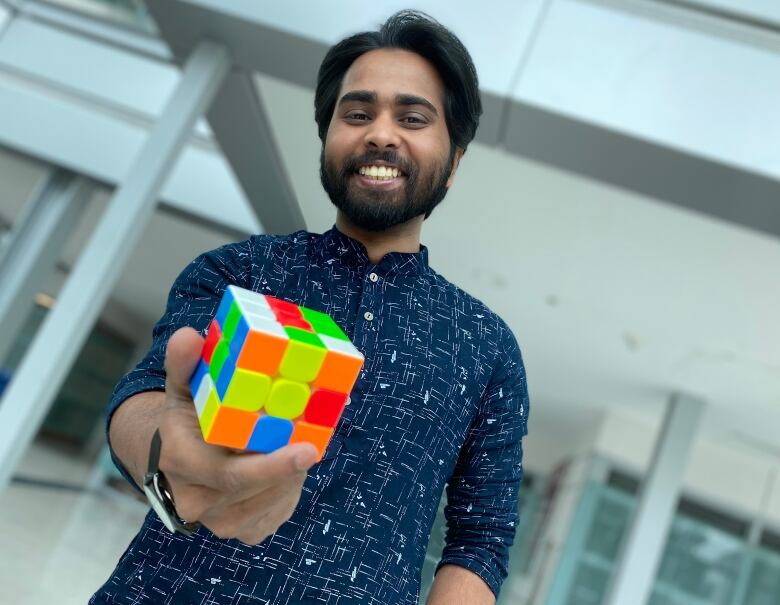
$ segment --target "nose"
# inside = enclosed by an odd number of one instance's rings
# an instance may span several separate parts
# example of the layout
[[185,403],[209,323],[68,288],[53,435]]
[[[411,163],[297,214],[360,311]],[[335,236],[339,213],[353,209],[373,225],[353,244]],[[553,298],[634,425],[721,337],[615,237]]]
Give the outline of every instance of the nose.
[[399,127],[396,123],[394,117],[383,111],[375,117],[366,130],[364,140],[366,147],[377,149],[385,149],[390,148],[397,149],[400,145]]

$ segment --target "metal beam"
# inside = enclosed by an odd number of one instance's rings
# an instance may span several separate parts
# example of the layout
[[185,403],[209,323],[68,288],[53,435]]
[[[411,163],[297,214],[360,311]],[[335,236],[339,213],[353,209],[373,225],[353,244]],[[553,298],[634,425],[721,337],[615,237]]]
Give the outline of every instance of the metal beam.
[[625,541],[619,554],[617,568],[605,601],[605,605],[642,605],[648,602],[676,507],[690,450],[704,409],[704,403],[696,398],[675,394],[669,400],[661,429],[657,438],[650,466],[639,494],[638,504]]
[[154,210],[161,187],[198,119],[209,106],[230,67],[230,59],[226,48],[204,40],[195,48],[187,61],[179,83],[132,167],[110,203],[73,270],[53,310],[48,315],[10,384],[0,406],[0,489],[4,488],[35,433],[77,355]]
[[306,228],[305,221],[291,184],[271,128],[269,119],[251,76],[245,73],[233,73],[229,75],[207,114],[214,135],[241,185],[265,232],[271,234],[284,234]]
[[[172,2],[149,3],[149,9],[176,57],[180,57],[204,36],[230,46],[236,68],[226,79],[208,113],[209,124],[224,154],[266,233],[287,233],[305,228],[305,221],[287,173],[266,112],[252,77],[252,72],[243,68],[238,56],[247,61],[250,52],[236,38],[225,34],[217,21],[206,18],[208,13],[198,8],[190,9],[203,18],[195,36],[191,32],[193,17],[182,18],[182,7]],[[251,56],[256,54],[270,66],[279,64],[279,38],[286,35],[270,30],[248,35],[252,25],[235,19],[230,21],[229,29],[236,28],[246,32],[239,39],[256,41],[260,48],[252,47]],[[309,42],[303,44],[285,60],[285,69],[289,69],[289,63],[300,62],[315,45]],[[304,59],[303,64],[316,65]],[[316,78],[316,72],[308,75]]]
[[510,152],[659,200],[754,230],[780,237],[780,181],[766,176],[606,128],[530,104],[514,101],[512,107],[509,127],[505,135],[505,144]]
[[0,346],[0,364],[4,361],[32,306],[35,293],[41,290],[55,268],[65,242],[72,233],[85,207],[95,190],[96,184],[65,169],[53,169],[36,188],[13,229],[8,244],[0,253],[0,283],[4,285],[0,290],[0,325],[4,326]]

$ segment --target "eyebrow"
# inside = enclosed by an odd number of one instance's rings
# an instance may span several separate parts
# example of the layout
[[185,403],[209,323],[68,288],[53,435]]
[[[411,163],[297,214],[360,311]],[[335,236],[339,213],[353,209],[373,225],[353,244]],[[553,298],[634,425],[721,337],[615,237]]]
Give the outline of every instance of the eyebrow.
[[347,102],[359,102],[375,104],[377,100],[377,96],[376,93],[368,90],[355,90],[346,93],[340,98],[338,104],[340,105]]
[[415,105],[420,105],[430,110],[433,114],[438,116],[438,111],[432,103],[423,97],[410,94],[398,94],[395,99],[395,103],[398,105],[410,106]]
[[[349,102],[359,102],[373,104],[377,104],[377,96],[375,92],[368,90],[354,90],[346,93],[338,100],[338,105]],[[394,100],[395,104],[405,106],[421,105],[429,110],[434,114],[438,116],[438,112],[435,106],[425,98],[421,96],[410,94],[397,94]]]

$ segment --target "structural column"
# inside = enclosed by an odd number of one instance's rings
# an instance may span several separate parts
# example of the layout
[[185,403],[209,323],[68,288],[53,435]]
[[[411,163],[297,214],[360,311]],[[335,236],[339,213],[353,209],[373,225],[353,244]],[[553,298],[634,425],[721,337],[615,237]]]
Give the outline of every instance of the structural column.
[[231,65],[228,52],[221,46],[204,40],[191,54],[176,88],[126,177],[119,187],[62,290],[54,308],[48,315],[0,403],[0,489],[4,488],[35,434],[44,416],[105,303],[129,256],[135,247],[154,210],[160,189],[192,130],[193,125],[209,106]]
[[0,253],[0,321],[3,331],[0,341],[0,365],[4,361],[32,306],[34,294],[42,290],[49,276],[55,269],[65,243],[73,231],[95,189],[94,183],[65,169],[55,168],[36,188],[13,229],[8,244]]
[[649,470],[641,487],[637,508],[619,557],[617,567],[605,605],[643,605],[648,602],[677,504],[689,455],[704,408],[703,401],[684,395],[674,394],[668,403],[660,433],[657,439]]

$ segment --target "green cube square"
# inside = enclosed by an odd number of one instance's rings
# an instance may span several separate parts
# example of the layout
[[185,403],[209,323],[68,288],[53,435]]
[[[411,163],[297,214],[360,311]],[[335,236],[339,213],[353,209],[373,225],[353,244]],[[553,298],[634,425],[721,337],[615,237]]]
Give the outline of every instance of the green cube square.
[[214,350],[209,368],[209,372],[213,380],[216,382],[219,376],[219,374],[223,366],[229,355],[229,348],[224,339],[221,339]]
[[241,310],[237,304],[233,302],[224,323],[222,330],[222,338],[228,343],[232,340],[242,315]]
[[346,335],[331,317],[324,313],[311,309],[302,307],[301,310],[304,317],[311,325],[315,332],[336,338],[342,340],[350,340]]

